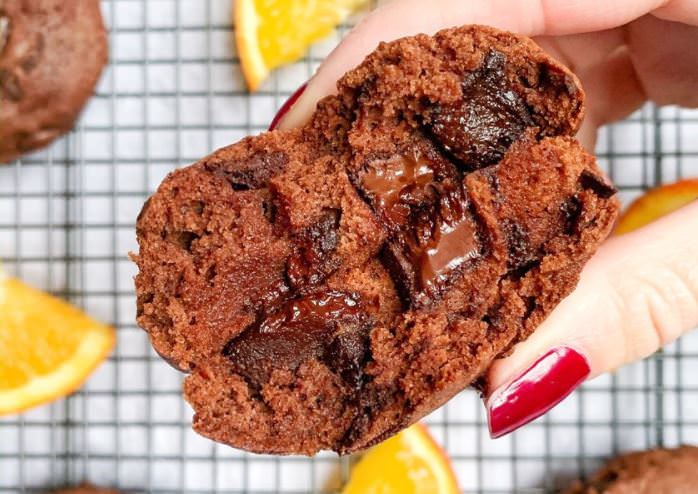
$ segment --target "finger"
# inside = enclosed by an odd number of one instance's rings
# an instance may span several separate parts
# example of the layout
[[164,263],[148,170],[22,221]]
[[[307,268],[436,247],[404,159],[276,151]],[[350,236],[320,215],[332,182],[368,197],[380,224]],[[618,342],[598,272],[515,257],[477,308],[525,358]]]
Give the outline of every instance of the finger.
[[492,435],[496,437],[515,429],[549,410],[584,380],[615,369],[627,363],[644,358],[698,324],[698,243],[694,240],[698,229],[698,201],[657,222],[632,233],[616,237],[604,245],[583,271],[577,289],[559,305],[529,339],[517,346],[512,355],[495,363],[489,371],[487,405]]
[[[633,65],[639,81],[649,99],[661,105],[676,104],[692,107],[698,106],[698,50],[694,47],[698,46],[698,27],[676,22],[671,23],[660,20],[653,16],[644,16],[627,27],[627,40]],[[692,3],[698,10],[698,1]]]
[[555,37],[543,37],[536,40],[543,48],[569,67],[581,80],[587,94],[587,119],[592,119],[597,126],[623,118],[639,108],[644,101],[650,100],[660,105],[675,104],[688,107],[698,107],[698,51],[686,48],[698,45],[698,27],[685,24],[660,20],[654,16],[646,15],[623,27],[599,32]]
[[536,42],[547,52],[567,66],[579,76],[586,93],[586,115],[577,137],[587,150],[593,152],[598,128],[604,124],[624,118],[639,108],[647,99],[644,89],[637,76],[625,41],[626,35],[623,27],[599,32],[555,37],[537,37]]
[[485,24],[530,36],[543,35],[556,35],[604,30],[625,24],[662,6],[664,15],[669,18],[691,12],[683,0],[668,1],[663,0],[570,0],[563,2],[555,0],[473,0],[465,2],[461,0],[433,0],[426,9],[423,0],[396,0],[380,7],[367,16],[326,59],[303,93],[280,123],[279,128],[290,128],[303,124],[312,112],[318,99],[335,91],[335,82],[344,72],[360,63],[366,55],[375,49],[379,42],[419,33],[431,34],[443,28],[464,24]]
[[685,49],[698,43],[698,27],[661,20],[654,16],[646,15],[622,27],[598,32],[554,37],[540,37],[536,40],[545,50],[570,68],[580,78],[587,94],[587,112],[584,124],[577,137],[589,150],[594,149],[590,144],[594,140],[598,126],[625,118],[642,106],[645,101],[650,100],[660,105],[676,104],[688,107],[698,107],[698,51]]
[[693,25],[698,25],[698,3],[693,0],[675,0],[668,2],[663,2],[666,4],[654,10],[653,14],[662,19],[671,21],[680,22]]

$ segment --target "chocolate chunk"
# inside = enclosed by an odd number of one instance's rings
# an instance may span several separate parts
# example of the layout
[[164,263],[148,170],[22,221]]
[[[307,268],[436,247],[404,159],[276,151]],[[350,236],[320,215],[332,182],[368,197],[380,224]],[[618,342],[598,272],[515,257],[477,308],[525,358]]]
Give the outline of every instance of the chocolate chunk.
[[[359,343],[353,340],[352,332],[365,332],[365,313],[361,310],[358,296],[351,293],[328,290],[309,295],[289,302],[277,312],[265,318],[261,318],[237,337],[226,344],[222,353],[230,359],[236,372],[246,377],[253,386],[259,387],[268,381],[274,369],[287,369],[293,371],[304,361],[332,354],[332,344],[336,353],[343,353],[344,362],[337,362],[339,372],[355,373],[351,365],[358,364],[362,357],[357,356]],[[347,344],[335,342],[340,336]]]
[[228,180],[232,188],[237,191],[242,191],[252,189],[257,189],[265,187],[269,179],[282,172],[288,162],[288,158],[286,154],[281,152],[273,152],[256,155],[251,159],[243,163],[235,163],[234,167],[226,166],[220,166],[219,161],[212,161],[203,165],[205,169]]
[[578,231],[577,224],[582,211],[582,204],[579,198],[575,196],[572,196],[561,205],[560,209],[563,217],[564,231],[567,235],[573,235]]
[[598,196],[604,199],[607,199],[613,196],[618,191],[613,185],[608,183],[605,179],[591,172],[584,170],[580,176],[580,184],[584,189],[591,190]]
[[270,313],[281,304],[288,300],[291,296],[291,289],[285,281],[280,279],[275,281],[272,285],[266,287],[266,290],[263,291],[259,301],[253,308],[254,312],[259,314]]
[[20,101],[23,97],[24,93],[20,85],[18,77],[13,73],[6,69],[0,69],[0,99],[6,98],[14,102]]
[[19,62],[20,66],[25,73],[31,72],[38,64],[41,59],[44,49],[45,40],[42,34],[38,33],[34,42],[30,49],[22,58]]
[[366,322],[362,327],[350,326],[350,331],[341,332],[337,334],[332,342],[327,349],[323,359],[332,370],[336,373],[348,384],[357,391],[360,389],[363,379],[363,369],[369,357],[369,346],[368,331],[370,327]]
[[405,308],[409,307],[411,303],[415,301],[420,290],[420,288],[417,283],[417,273],[411,260],[407,257],[402,248],[398,243],[392,242],[388,242],[384,247],[381,253],[381,261],[389,272]]
[[457,169],[442,158],[413,153],[394,157],[387,160],[376,160],[369,165],[369,169],[361,178],[361,188],[393,235],[383,253],[383,259],[404,299],[413,304],[421,291],[435,293],[456,269],[469,260],[479,256],[480,248],[476,225],[468,208],[468,203]]
[[531,248],[528,241],[528,234],[520,224],[509,221],[503,223],[503,228],[506,238],[508,248],[509,258],[508,264],[511,270],[516,270],[527,263],[536,256],[531,252]]
[[507,80],[505,71],[506,57],[497,51],[490,51],[479,69],[467,75],[462,84],[463,98],[456,104],[436,106],[426,120],[430,121],[429,131],[445,149],[469,169],[476,169],[499,162],[510,145],[523,133],[526,128],[534,125],[531,115],[525,103],[512,87],[511,83]]
[[390,226],[397,227],[409,221],[410,211],[410,206],[425,202],[420,200],[420,195],[430,192],[426,187],[435,181],[433,164],[425,157],[417,155],[408,155],[406,156],[397,156],[391,159],[371,163],[371,168],[362,178],[363,191],[368,192],[373,201],[374,208],[382,213]]
[[340,211],[335,209],[328,209],[323,214],[318,222],[301,232],[298,236],[298,251],[287,260],[286,267],[286,276],[290,286],[296,290],[303,291],[323,281],[337,266],[337,261],[332,254],[337,246],[339,235]]
[[461,210],[457,212],[448,205],[447,199],[450,195],[444,195],[441,202],[439,227],[436,231],[431,241],[420,254],[421,284],[423,289],[434,287],[446,281],[451,272],[470,260],[480,256],[480,247],[475,222],[466,208],[464,201],[456,203]]

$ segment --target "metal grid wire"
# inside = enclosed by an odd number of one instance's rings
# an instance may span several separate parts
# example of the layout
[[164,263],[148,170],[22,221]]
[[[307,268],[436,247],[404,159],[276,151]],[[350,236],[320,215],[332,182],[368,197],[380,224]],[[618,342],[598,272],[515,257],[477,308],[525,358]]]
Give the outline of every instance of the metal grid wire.
[[[9,272],[69,300],[118,328],[118,349],[80,391],[67,398],[21,415],[0,420],[0,493],[33,492],[86,480],[132,492],[251,493],[336,492],[348,473],[351,460],[326,453],[313,458],[254,456],[205,440],[190,430],[191,412],[180,396],[181,376],[153,353],[144,333],[134,323],[133,266],[126,253],[135,249],[134,221],[143,202],[169,170],[191,162],[215,148],[264,129],[278,107],[311,72],[348,29],[343,25],[332,38],[313,47],[305,60],[278,70],[259,92],[251,96],[245,90],[233,44],[230,0],[103,0],[102,8],[110,30],[111,62],[77,129],[48,149],[0,168],[0,257]],[[551,413],[512,435],[492,442],[488,436],[483,410],[475,393],[467,390],[427,418],[434,435],[450,455],[464,493],[548,493],[598,466],[603,458],[624,450],[698,441],[698,334],[674,344],[653,358],[589,382]],[[698,112],[647,106],[625,121],[602,130],[597,154],[627,201],[651,186],[698,174]]]

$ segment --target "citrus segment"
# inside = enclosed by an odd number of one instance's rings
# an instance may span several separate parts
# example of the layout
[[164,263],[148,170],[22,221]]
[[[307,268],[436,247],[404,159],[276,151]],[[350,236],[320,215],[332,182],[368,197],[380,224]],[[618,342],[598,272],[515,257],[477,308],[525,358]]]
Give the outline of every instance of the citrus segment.
[[353,470],[342,494],[455,494],[459,492],[456,479],[447,456],[432,438],[424,425],[416,424],[369,450],[361,459]]
[[16,279],[4,277],[0,271],[0,415],[18,412],[67,394],[79,387],[96,366],[104,359],[113,347],[115,339],[112,329],[92,319],[67,303],[28,286]]
[[296,60],[302,56],[310,44],[325,37],[354,10],[366,2],[365,0],[236,0],[235,11],[236,43],[244,75],[250,90],[255,91],[273,68]]
[[698,199],[698,179],[686,179],[672,184],[660,186],[650,190],[633,202],[620,218],[616,230],[617,234],[626,233],[646,225],[664,215],[668,214],[693,201]]

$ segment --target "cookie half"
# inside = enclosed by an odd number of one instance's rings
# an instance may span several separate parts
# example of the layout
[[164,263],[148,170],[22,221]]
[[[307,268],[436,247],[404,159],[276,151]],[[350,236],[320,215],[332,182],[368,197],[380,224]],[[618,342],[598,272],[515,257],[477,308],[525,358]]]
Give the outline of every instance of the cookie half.
[[155,350],[176,367],[188,373],[183,393],[195,410],[194,429],[211,439],[255,452],[312,454],[324,448],[346,453],[366,448],[410,425],[480,378],[492,362],[528,336],[574,287],[583,266],[609,232],[619,210],[613,189],[590,156],[573,137],[583,117],[583,94],[576,77],[527,38],[481,26],[468,26],[386,42],[338,82],[338,93],[320,101],[310,123],[296,130],[270,132],[242,140],[169,175],[144,207],[138,219],[138,323],[148,332]]

